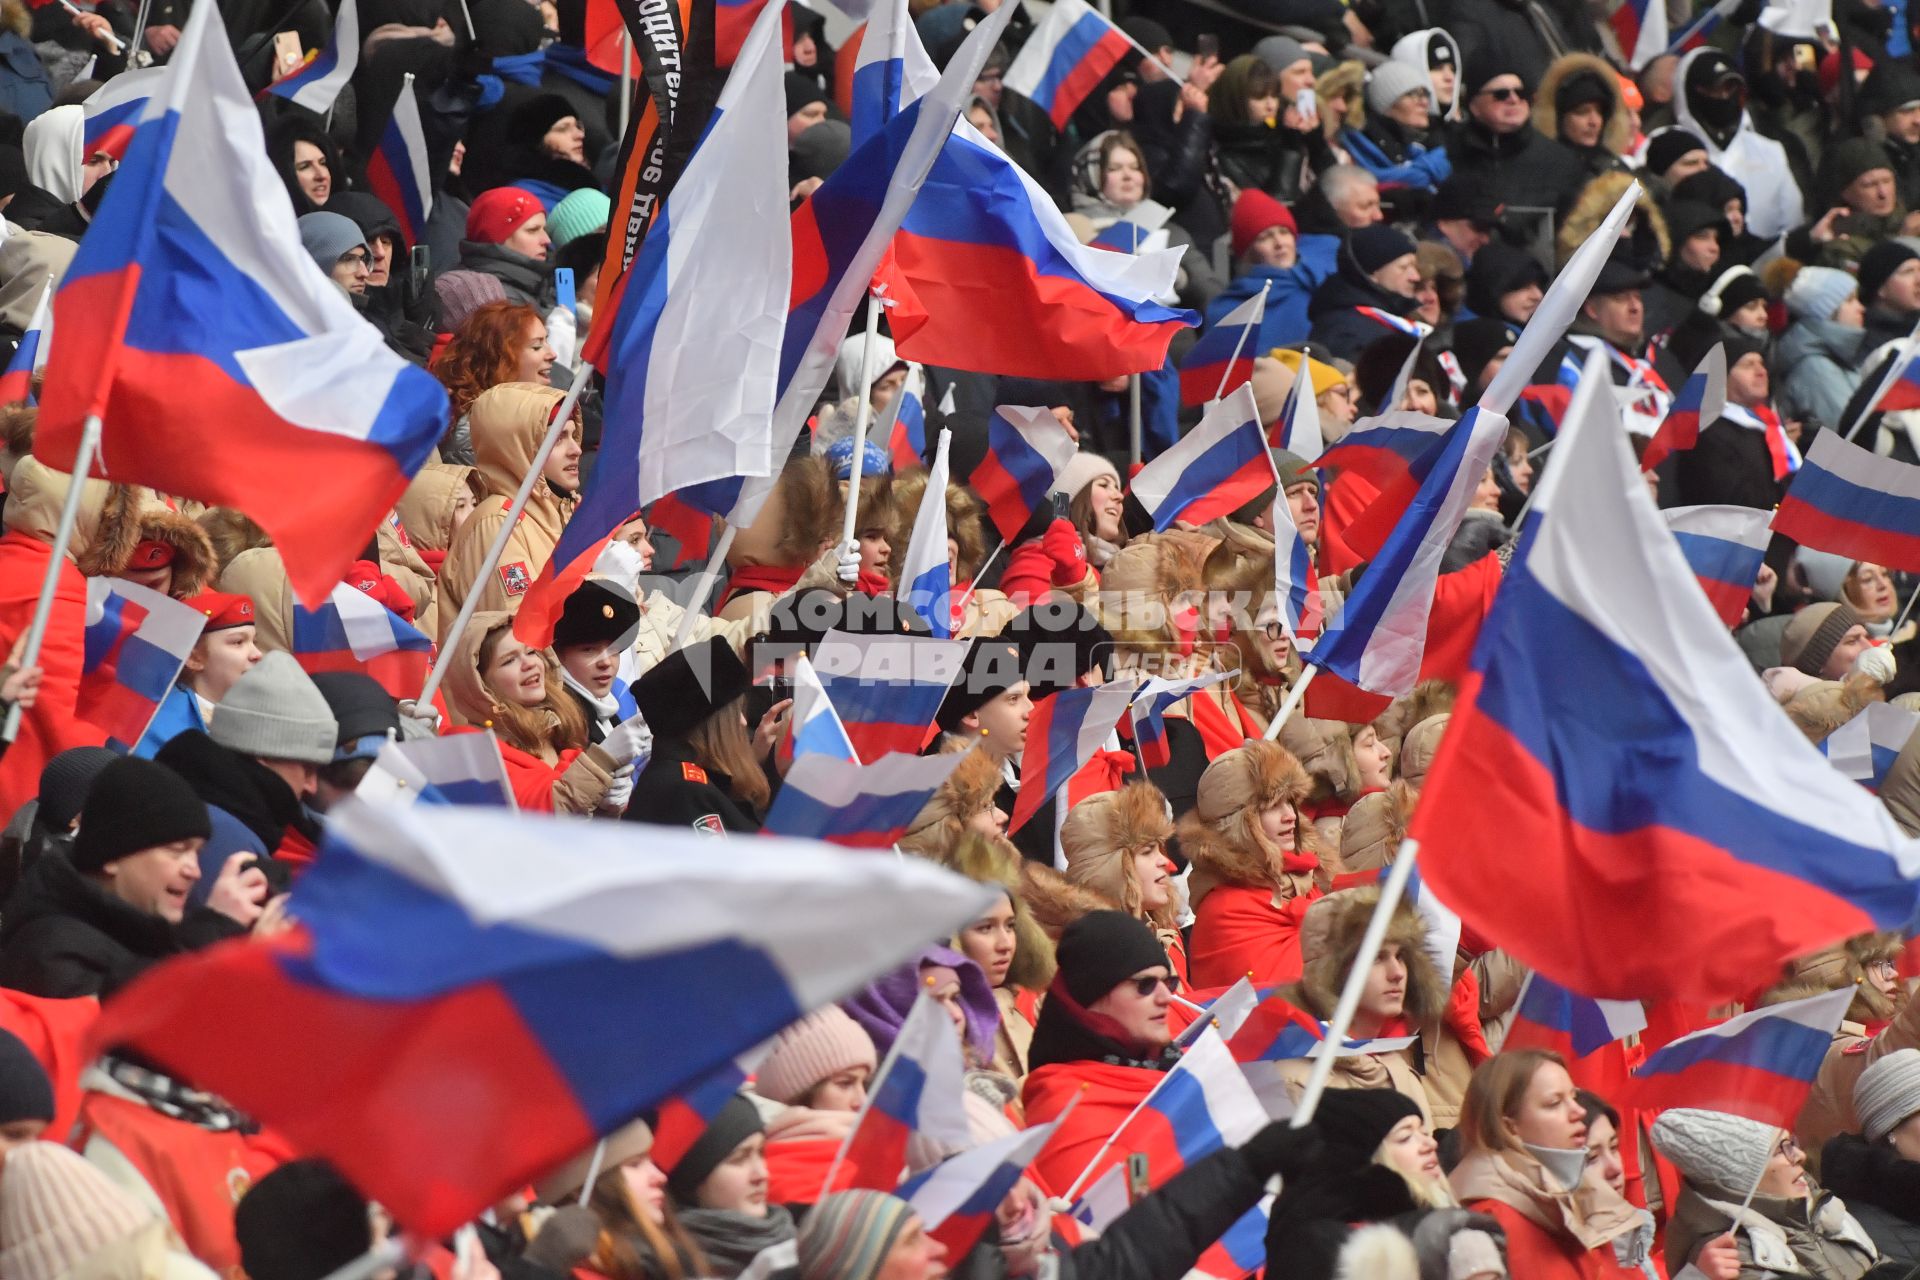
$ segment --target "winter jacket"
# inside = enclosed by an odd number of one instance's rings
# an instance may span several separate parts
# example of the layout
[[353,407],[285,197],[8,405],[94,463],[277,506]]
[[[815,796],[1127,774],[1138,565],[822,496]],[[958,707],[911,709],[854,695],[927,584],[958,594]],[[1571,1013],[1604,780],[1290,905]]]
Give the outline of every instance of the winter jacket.
[[556,305],[556,292],[552,275],[552,264],[545,260],[536,260],[498,244],[487,244],[462,240],[461,255],[457,268],[493,276],[500,280],[507,301],[533,306],[544,315]]
[[1854,1088],[1865,1069],[1883,1057],[1903,1048],[1920,1048],[1920,1000],[1910,1000],[1878,1034],[1869,1037],[1861,1024],[1843,1021],[1815,1079],[1814,1087],[1794,1127],[1796,1138],[1809,1156],[1809,1168],[1820,1173],[1812,1158],[1823,1150],[1829,1139],[1841,1133],[1857,1132],[1860,1127],[1853,1105]]
[[1313,322],[1310,341],[1327,347],[1336,358],[1353,361],[1373,343],[1385,337],[1406,332],[1391,319],[1409,317],[1417,304],[1416,299],[1390,293],[1365,276],[1349,259],[1337,275],[1317,291],[1308,310]]
[[1684,86],[1693,60],[1716,51],[1701,47],[1684,55],[1673,77],[1676,88],[1673,105],[1676,124],[1703,140],[1711,163],[1743,185],[1748,195],[1747,224],[1754,234],[1770,238],[1781,236],[1801,225],[1805,219],[1803,193],[1791,176],[1788,153],[1780,142],[1762,136],[1755,127],[1751,115],[1743,110],[1738,126],[1724,144],[1696,118]]
[[1285,203],[1298,199],[1307,189],[1306,175],[1322,173],[1339,160],[1318,128],[1302,131],[1291,130],[1274,123],[1226,123],[1216,120],[1213,125],[1215,163],[1220,175],[1240,190],[1259,189]]
[[1294,266],[1285,269],[1266,266],[1252,266],[1229,282],[1206,308],[1206,323],[1211,328],[1239,305],[1265,290],[1267,298],[1261,329],[1251,348],[1257,355],[1282,347],[1296,347],[1306,340],[1313,324],[1307,312],[1318,289],[1334,275],[1337,265],[1338,240],[1329,236],[1302,237],[1299,243],[1299,256]]
[[1810,1277],[1814,1280],[1860,1280],[1879,1256],[1872,1241],[1841,1200],[1828,1191],[1816,1190],[1810,1199],[1790,1202],[1757,1195],[1744,1211],[1737,1201],[1684,1183],[1666,1235],[1666,1257],[1670,1272],[1676,1272],[1692,1260],[1706,1243],[1732,1230],[1739,1253],[1742,1280],[1770,1280],[1774,1277]]
[[1509,1273],[1518,1280],[1586,1280],[1617,1273],[1610,1242],[1638,1227],[1640,1212],[1608,1188],[1583,1183],[1574,1192],[1549,1192],[1544,1168],[1523,1150],[1470,1151],[1449,1175],[1454,1191],[1464,1208],[1491,1215],[1506,1232]]
[[633,793],[623,818],[628,821],[692,828],[703,835],[725,837],[731,834],[755,834],[762,824],[731,793],[731,776],[698,764],[685,740],[657,739],[652,754],[635,779]]
[[428,463],[416,475],[395,506],[409,543],[436,575],[444,561],[457,528],[455,524],[455,508],[461,493],[469,491],[475,471],[471,466],[446,463]]
[[[284,884],[291,873],[292,861],[303,861],[320,839],[320,826],[284,778],[255,759],[221,746],[204,732],[190,730],[176,735],[156,753],[155,760],[179,773],[208,807],[213,830],[200,853],[201,878],[190,895],[190,901],[202,902],[229,856],[245,851],[264,860],[261,868],[273,880]],[[294,856],[289,862],[281,859],[288,852]]]
[[1679,505],[1712,504],[1732,504],[1770,510],[1780,502],[1781,485],[1774,479],[1772,458],[1764,434],[1722,418],[1701,430],[1696,447],[1675,455],[1674,469]]
[[1846,1132],[1829,1141],[1821,1155],[1822,1184],[1845,1203],[1848,1211],[1872,1239],[1882,1257],[1910,1264],[1920,1263],[1920,1162],[1904,1159],[1886,1143],[1870,1143],[1862,1136]]
[[0,986],[47,998],[100,997],[112,995],[152,964],[167,957],[246,933],[244,926],[206,907],[191,908],[178,926],[127,904],[82,874],[62,857],[40,857],[25,873],[0,914]]
[[1443,147],[1433,145],[1425,140],[1405,138],[1401,125],[1389,118],[1370,114],[1365,130],[1342,129],[1341,142],[1354,163],[1370,171],[1383,186],[1397,186],[1432,191],[1452,174],[1452,163]]
[[152,760],[158,751],[179,734],[190,731],[205,731],[207,726],[196,695],[184,686],[175,685],[162,701],[146,731],[134,748],[133,755]]
[[1862,373],[1859,362],[1864,334],[1862,327],[1842,325],[1830,319],[1807,319],[1794,322],[1780,339],[1772,366],[1777,380],[1776,404],[1783,418],[1798,418],[1802,423],[1803,438],[1809,439],[1820,426],[1840,430],[1844,408],[1861,383]]
[[1476,121],[1468,120],[1455,132],[1447,147],[1454,174],[1508,205],[1520,208],[1561,208],[1570,203],[1587,180],[1586,168],[1580,158],[1563,144],[1527,126],[1507,135],[1496,135]]

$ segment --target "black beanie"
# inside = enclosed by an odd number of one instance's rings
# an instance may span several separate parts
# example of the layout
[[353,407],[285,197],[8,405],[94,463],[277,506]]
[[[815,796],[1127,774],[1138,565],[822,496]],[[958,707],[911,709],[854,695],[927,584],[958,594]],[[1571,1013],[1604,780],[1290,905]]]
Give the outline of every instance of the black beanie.
[[280,1166],[252,1185],[234,1209],[234,1232],[241,1256],[241,1264],[249,1280],[320,1280],[366,1253],[373,1245],[367,1201],[331,1166],[320,1160],[298,1160]]
[[0,1125],[26,1120],[54,1121],[55,1106],[51,1083],[44,1068],[26,1044],[11,1032],[0,1028]]
[[698,1138],[668,1173],[667,1188],[679,1205],[688,1208],[698,1207],[696,1197],[699,1187],[726,1159],[733,1150],[754,1134],[764,1132],[764,1124],[755,1105],[743,1095],[736,1093],[723,1105]]
[[1583,105],[1591,103],[1599,105],[1609,113],[1614,107],[1617,91],[1604,82],[1599,74],[1593,71],[1581,71],[1565,78],[1555,92],[1554,107],[1557,113],[1564,115]]
[[1664,176],[1667,169],[1689,152],[1697,150],[1706,151],[1706,143],[1690,131],[1677,128],[1669,128],[1654,135],[1646,146],[1646,171],[1654,177]]
[[1898,239],[1887,239],[1876,244],[1860,258],[1857,272],[1858,296],[1863,304],[1871,308],[1875,302],[1875,296],[1895,271],[1909,259],[1920,257],[1919,253]]
[[790,117],[815,102],[826,102],[827,98],[817,82],[810,77],[797,71],[786,71],[784,78],[784,88],[786,104],[786,114]]
[[1455,323],[1451,347],[1467,385],[1466,395],[1475,395],[1475,385],[1481,372],[1499,353],[1502,348],[1513,345],[1513,334],[1502,320],[1491,318],[1478,318]]
[[705,645],[691,645],[673,652],[642,675],[630,690],[652,733],[662,739],[682,739],[717,712],[745,694],[751,683],[745,664],[723,637],[713,637]]
[[106,767],[122,757],[106,747],[76,747],[57,753],[44,766],[39,780],[37,821],[47,830],[65,834],[79,815],[92,783]]
[[974,638],[965,656],[963,672],[952,683],[936,715],[936,724],[948,733],[959,732],[964,717],[975,712],[993,698],[1013,688],[1025,679],[1020,649],[1010,639],[980,636]]
[[342,749],[361,743],[363,739],[384,738],[390,733],[398,735],[400,723],[396,700],[376,680],[362,672],[341,671],[312,673],[311,679],[330,709],[338,726],[337,742]]
[[1066,927],[1056,949],[1059,976],[1069,996],[1083,1008],[1093,1004],[1136,973],[1155,966],[1170,967],[1164,948],[1146,923],[1120,911],[1104,910],[1090,912]]
[[181,840],[211,837],[211,825],[206,805],[183,778],[167,766],[129,756],[105,767],[88,790],[71,856],[74,867],[84,873],[95,873],[121,858]]
[[1350,231],[1347,242],[1348,252],[1363,274],[1369,276],[1399,258],[1416,254],[1417,247],[1413,240],[1403,233],[1384,223],[1377,223]]
[[1056,596],[1030,606],[1010,621],[1001,633],[1001,638],[1011,641],[1020,649],[1023,670],[1035,700],[1076,687],[1080,676],[1098,670],[1104,679],[1114,660],[1115,640],[1087,608]]
[[1314,1124],[1328,1146],[1351,1158],[1354,1164],[1366,1163],[1396,1125],[1405,1118],[1422,1114],[1418,1104],[1409,1097],[1393,1089],[1329,1089],[1322,1095],[1320,1108],[1315,1113]]
[[1496,50],[1490,48],[1477,51],[1475,61],[1467,68],[1465,78],[1465,92],[1467,97],[1475,96],[1491,81],[1503,75],[1514,75],[1521,79],[1523,87],[1531,88],[1531,82],[1525,71],[1517,61]]

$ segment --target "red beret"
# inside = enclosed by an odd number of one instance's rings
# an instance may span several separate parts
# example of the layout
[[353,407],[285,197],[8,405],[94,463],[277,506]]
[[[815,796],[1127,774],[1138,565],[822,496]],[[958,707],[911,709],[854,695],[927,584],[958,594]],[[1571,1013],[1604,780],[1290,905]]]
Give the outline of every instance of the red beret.
[[211,591],[205,591],[183,602],[207,616],[204,632],[255,624],[256,620],[254,603],[249,596]]
[[157,569],[171,565],[176,558],[177,550],[171,543],[157,539],[143,539],[137,545],[130,559],[127,567],[131,569]]
[[485,191],[473,201],[465,226],[465,238],[476,243],[501,244],[534,215],[544,212],[543,205],[537,197],[518,187],[497,187]]

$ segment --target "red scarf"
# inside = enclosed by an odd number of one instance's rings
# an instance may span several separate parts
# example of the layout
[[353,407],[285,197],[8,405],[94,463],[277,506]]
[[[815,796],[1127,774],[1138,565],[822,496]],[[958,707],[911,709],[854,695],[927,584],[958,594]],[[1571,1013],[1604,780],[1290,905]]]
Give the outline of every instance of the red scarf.
[[1232,714],[1206,694],[1189,699],[1189,720],[1203,740],[1208,758],[1213,759],[1240,746],[1249,739],[1261,736],[1261,731],[1248,714],[1236,694],[1229,692],[1228,697],[1232,707]]
[[855,586],[861,594],[872,597],[888,593],[892,588],[892,583],[886,574],[863,569],[859,572]]
[[765,591],[778,595],[792,588],[804,573],[807,566],[803,564],[790,565],[746,565],[731,569],[726,589],[715,606],[716,613],[738,596],[756,591]]
[[1749,408],[1727,403],[1722,416],[1738,425],[1761,432],[1766,443],[1775,481],[1781,481],[1797,468],[1797,461],[1778,415],[1769,405],[1763,404]]

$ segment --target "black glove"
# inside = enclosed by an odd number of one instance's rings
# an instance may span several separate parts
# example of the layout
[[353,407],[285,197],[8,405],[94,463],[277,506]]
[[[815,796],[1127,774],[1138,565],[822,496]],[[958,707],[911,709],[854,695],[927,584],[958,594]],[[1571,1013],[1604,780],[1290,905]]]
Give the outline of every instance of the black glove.
[[1312,1123],[1296,1129],[1287,1121],[1272,1122],[1248,1140],[1240,1149],[1255,1173],[1263,1179],[1277,1174],[1285,1180],[1293,1178],[1314,1165],[1322,1156],[1324,1142]]

